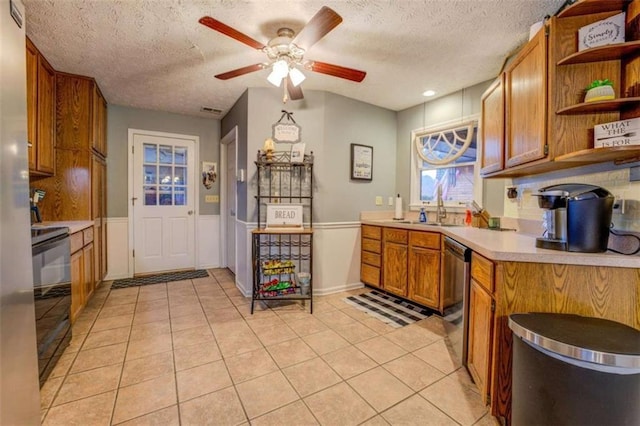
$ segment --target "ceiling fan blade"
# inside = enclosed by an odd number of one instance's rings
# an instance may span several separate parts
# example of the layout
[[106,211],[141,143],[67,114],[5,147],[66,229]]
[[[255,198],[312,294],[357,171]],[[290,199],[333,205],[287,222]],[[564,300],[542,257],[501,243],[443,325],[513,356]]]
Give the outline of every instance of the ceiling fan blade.
[[323,6],[296,36],[293,41],[293,43],[302,48],[307,50],[342,22],[342,17],[328,7]]
[[199,21],[201,24],[230,37],[238,41],[258,50],[262,50],[265,46],[263,43],[259,42],[254,39],[219,21],[215,19],[208,16],[203,16]]
[[290,77],[291,76],[287,76],[287,88],[290,100],[299,100],[303,98],[303,94],[300,85],[296,86],[294,86],[294,85]]
[[331,64],[317,61],[309,61],[306,67],[315,72],[321,73],[345,79],[357,82],[361,82],[366,76],[366,72],[350,68],[343,67],[338,65]]
[[222,80],[226,80],[246,74],[264,69],[264,65],[262,63],[247,66],[226,72],[221,74],[216,75],[214,77]]

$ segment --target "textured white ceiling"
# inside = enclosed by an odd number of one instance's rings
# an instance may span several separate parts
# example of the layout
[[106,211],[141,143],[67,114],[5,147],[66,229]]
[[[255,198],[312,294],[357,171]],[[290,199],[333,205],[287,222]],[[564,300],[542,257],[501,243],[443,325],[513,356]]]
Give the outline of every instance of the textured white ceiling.
[[306,52],[305,59],[312,59],[368,71],[365,81],[358,83],[307,71],[307,80],[302,83],[303,90],[325,90],[393,110],[401,110],[423,102],[422,91],[432,89],[443,95],[497,76],[506,55],[527,40],[530,25],[557,11],[565,0],[251,0],[24,0],[27,14],[27,34],[57,70],[95,77],[109,103],[192,115],[209,116],[198,111],[202,105],[227,111],[248,87],[273,87],[266,81],[267,69],[225,81],[213,78],[216,74],[266,60],[264,54],[199,24],[198,19],[205,15],[211,16],[263,43],[274,37],[278,28],[286,26],[298,31],[325,4],[343,17],[343,22]]

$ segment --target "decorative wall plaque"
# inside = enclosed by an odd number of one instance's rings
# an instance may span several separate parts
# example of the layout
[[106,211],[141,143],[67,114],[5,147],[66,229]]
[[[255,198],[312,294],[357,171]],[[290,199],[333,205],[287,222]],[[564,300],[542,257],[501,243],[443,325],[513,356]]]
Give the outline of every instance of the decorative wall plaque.
[[[272,125],[272,137],[275,142],[282,143],[296,143],[301,141],[301,128],[292,117],[293,113],[282,110],[282,115],[278,121]],[[286,121],[282,121],[286,116]]]
[[580,28],[578,32],[579,37],[578,52],[590,48],[612,44],[621,43],[625,42],[625,13],[623,12],[608,18]]

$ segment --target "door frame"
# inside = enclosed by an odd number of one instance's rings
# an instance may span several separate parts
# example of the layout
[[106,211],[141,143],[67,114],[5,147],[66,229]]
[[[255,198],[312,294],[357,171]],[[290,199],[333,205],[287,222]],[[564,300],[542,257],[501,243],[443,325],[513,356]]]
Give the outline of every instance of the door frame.
[[[227,239],[226,235],[227,223],[228,198],[227,189],[227,178],[226,174],[227,166],[227,146],[235,140],[236,176],[238,173],[238,126],[234,126],[230,131],[221,138],[220,145],[220,191],[221,195],[220,200],[220,213],[221,223],[220,231],[221,241],[220,249],[222,264],[224,267],[228,267],[227,250]],[[234,269],[238,274],[237,227],[236,225],[236,248]],[[235,202],[236,218],[237,218],[237,209],[238,201],[236,192]]]
[[199,202],[200,184],[199,186],[198,172],[200,164],[199,159],[199,136],[146,130],[140,129],[128,128],[128,135],[127,159],[128,177],[127,209],[128,223],[128,277],[133,277],[135,274],[135,260],[133,254],[135,245],[134,236],[134,217],[133,206],[131,202],[134,192],[134,163],[133,158],[134,136],[139,134],[151,136],[193,140],[194,144],[194,222],[194,233],[193,237],[194,245],[194,267],[196,270],[199,264],[198,242],[197,238],[198,234]]

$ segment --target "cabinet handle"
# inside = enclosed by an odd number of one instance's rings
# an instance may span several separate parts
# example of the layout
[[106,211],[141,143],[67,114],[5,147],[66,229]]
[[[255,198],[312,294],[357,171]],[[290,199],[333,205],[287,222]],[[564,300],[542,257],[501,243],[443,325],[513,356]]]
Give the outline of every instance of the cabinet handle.
[[33,144],[31,142],[27,142],[29,143],[27,144],[29,148],[33,147]]

